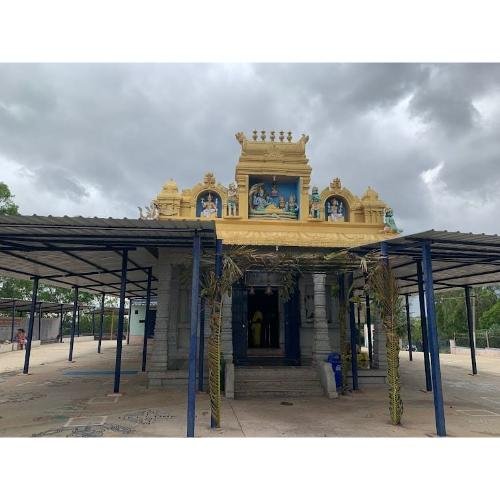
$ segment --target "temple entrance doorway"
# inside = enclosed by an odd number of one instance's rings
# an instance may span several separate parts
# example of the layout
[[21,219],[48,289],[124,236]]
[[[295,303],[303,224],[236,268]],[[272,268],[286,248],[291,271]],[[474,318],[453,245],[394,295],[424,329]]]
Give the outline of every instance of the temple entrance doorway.
[[300,303],[298,287],[286,303],[280,296],[279,287],[247,285],[242,282],[233,285],[232,296],[232,329],[234,361],[236,365],[272,366],[287,365],[300,365]]
[[279,311],[279,293],[275,290],[260,288],[252,288],[248,295],[248,323],[249,327],[248,338],[248,356],[253,354],[261,356],[267,352],[271,355],[277,355],[282,354],[280,350]]

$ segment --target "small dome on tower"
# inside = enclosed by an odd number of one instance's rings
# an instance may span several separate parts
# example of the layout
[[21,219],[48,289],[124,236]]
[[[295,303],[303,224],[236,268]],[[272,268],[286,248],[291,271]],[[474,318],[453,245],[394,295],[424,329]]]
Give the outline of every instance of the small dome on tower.
[[163,191],[172,192],[178,192],[178,186],[176,182],[172,179],[169,179],[163,186]]
[[363,201],[378,201],[379,197],[378,193],[371,187],[369,186],[363,195],[362,198]]

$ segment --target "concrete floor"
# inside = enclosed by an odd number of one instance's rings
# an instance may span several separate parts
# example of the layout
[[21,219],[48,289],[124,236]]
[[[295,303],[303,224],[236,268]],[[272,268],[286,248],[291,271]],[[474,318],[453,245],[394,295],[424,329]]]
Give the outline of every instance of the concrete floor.
[[[124,346],[122,370],[136,372],[122,374],[121,396],[112,395],[115,341],[103,341],[103,354],[97,355],[95,342],[83,339],[75,344],[75,362],[67,362],[68,343],[45,345],[32,350],[30,375],[21,374],[24,352],[8,352],[0,355],[0,436],[49,436],[173,436],[184,437],[186,428],[186,390],[148,390],[146,376],[140,372],[141,347],[134,345]],[[432,394],[425,391],[422,353],[415,353],[413,362],[408,362],[408,353],[401,353],[401,366],[404,408],[403,424],[395,427],[389,423],[387,407],[387,391],[385,387],[369,386],[335,400],[318,397],[285,400],[279,399],[223,400],[222,429],[214,430],[209,429],[209,402],[206,394],[197,394],[196,436],[220,437],[321,437],[325,436],[382,437],[435,436],[434,414]],[[470,376],[470,359],[465,356],[441,355],[447,430],[449,436],[500,436],[500,364],[497,360],[478,358],[479,376]]]

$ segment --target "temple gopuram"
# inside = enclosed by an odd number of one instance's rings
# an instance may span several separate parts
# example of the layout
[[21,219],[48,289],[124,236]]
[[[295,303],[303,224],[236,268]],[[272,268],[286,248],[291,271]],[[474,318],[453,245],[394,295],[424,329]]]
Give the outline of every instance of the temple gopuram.
[[255,130],[250,141],[242,132],[235,135],[241,146],[241,153],[235,171],[235,180],[226,187],[217,182],[213,173],[206,173],[202,182],[181,191],[174,180],[168,180],[151,206],[156,219],[215,219],[218,238],[222,239],[225,245],[279,245],[309,247],[346,247],[380,240],[396,231],[384,218],[390,209],[369,186],[360,198],[342,185],[340,178],[334,178],[324,190],[311,185],[311,168],[305,151],[309,137],[304,135],[297,141],[293,141],[291,131],[287,134],[271,132],[268,139],[264,130],[259,136]]
[[[392,237],[398,232],[390,208],[370,186],[360,197],[352,193],[336,176],[324,189],[311,185],[311,167],[305,151],[309,138],[306,134],[294,141],[291,132],[253,132],[250,140],[242,131],[235,135],[242,149],[235,170],[234,181],[225,186],[219,183],[213,173],[207,173],[200,183],[181,190],[173,179],[167,182],[141,218],[215,221],[217,237],[226,249],[240,246],[264,252],[320,252],[380,241]],[[288,298],[282,293],[283,283],[279,270],[262,268],[246,273],[222,302],[221,352],[224,369],[226,397],[244,397],[256,394],[323,394],[329,397],[337,397],[330,366],[325,361],[330,352],[340,352],[338,277],[327,272],[304,272],[297,278],[295,294]],[[150,385],[169,385],[187,377],[191,287],[181,279],[186,259],[185,253],[162,255],[161,250],[154,273],[159,279],[155,338],[149,370]],[[375,334],[368,379],[383,383],[385,379],[385,343]],[[206,340],[210,333],[208,311],[200,324]],[[255,366],[267,369],[254,371]]]

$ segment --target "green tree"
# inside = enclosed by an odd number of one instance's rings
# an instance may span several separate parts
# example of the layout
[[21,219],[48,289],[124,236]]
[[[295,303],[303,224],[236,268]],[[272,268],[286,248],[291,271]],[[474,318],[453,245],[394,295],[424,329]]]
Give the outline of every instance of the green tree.
[[18,209],[19,207],[14,203],[13,199],[14,197],[6,183],[0,182],[0,214],[7,215],[19,215]]
[[[438,330],[440,338],[445,339],[453,338],[456,333],[463,333],[467,331],[467,321],[465,299],[463,288],[455,290],[436,292],[436,318]],[[475,319],[482,318],[483,314],[495,305],[499,301],[498,292],[498,287],[475,287],[472,291],[473,300],[475,304]],[[476,321],[477,328],[482,327],[480,321]]]
[[481,329],[490,329],[495,327],[500,328],[500,300],[497,300],[489,309],[482,313],[480,317],[479,325]]

